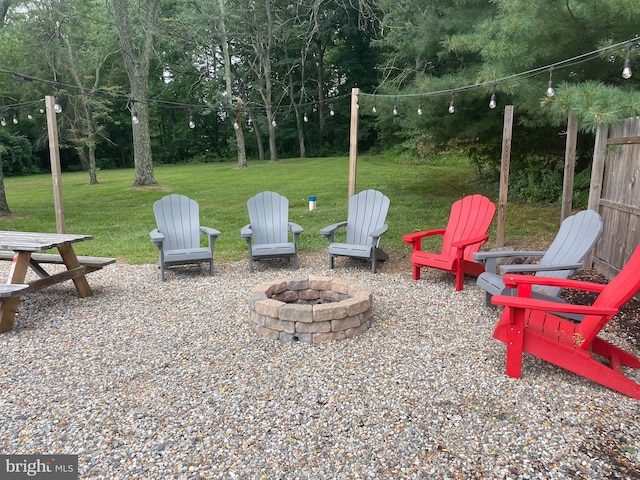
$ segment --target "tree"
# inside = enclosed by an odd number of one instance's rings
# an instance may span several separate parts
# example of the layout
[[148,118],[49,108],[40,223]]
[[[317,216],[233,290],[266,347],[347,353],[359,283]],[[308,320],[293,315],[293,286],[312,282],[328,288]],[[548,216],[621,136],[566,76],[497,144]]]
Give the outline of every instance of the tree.
[[134,151],[135,179],[132,186],[148,186],[157,185],[154,175],[149,126],[148,94],[150,67],[153,51],[154,40],[157,32],[160,4],[160,0],[111,0],[114,10],[121,50],[131,89],[131,96],[130,107],[132,114],[132,128]]

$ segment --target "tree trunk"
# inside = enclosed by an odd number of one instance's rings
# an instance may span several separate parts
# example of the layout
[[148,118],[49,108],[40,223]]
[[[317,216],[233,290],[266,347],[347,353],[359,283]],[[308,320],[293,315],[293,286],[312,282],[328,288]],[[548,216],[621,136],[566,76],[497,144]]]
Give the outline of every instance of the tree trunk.
[[150,62],[153,54],[154,33],[157,29],[159,4],[160,0],[146,0],[146,10],[138,4],[139,9],[143,10],[139,17],[142,24],[136,26],[136,32],[142,36],[141,40],[136,36],[130,22],[129,8],[133,2],[129,0],[112,0],[114,8],[120,44],[127,73],[131,87],[132,100],[131,104],[132,116],[135,110],[139,123],[132,122],[133,143],[135,174],[133,186],[147,186],[158,185],[154,177],[149,126],[149,120],[147,100]]
[[2,161],[2,157],[0,154],[0,216],[7,216],[11,214],[6,198],[4,182],[3,167]]
[[[231,58],[230,58],[228,40],[226,30],[225,7],[225,0],[219,0],[220,16],[220,29],[222,37],[222,45],[224,61],[224,72],[227,95],[229,99],[233,98],[232,85]],[[247,168],[245,140],[244,142],[243,124],[241,111],[242,101],[238,98],[236,107],[237,109],[235,119],[230,115],[233,126],[235,132],[237,149],[237,168]]]

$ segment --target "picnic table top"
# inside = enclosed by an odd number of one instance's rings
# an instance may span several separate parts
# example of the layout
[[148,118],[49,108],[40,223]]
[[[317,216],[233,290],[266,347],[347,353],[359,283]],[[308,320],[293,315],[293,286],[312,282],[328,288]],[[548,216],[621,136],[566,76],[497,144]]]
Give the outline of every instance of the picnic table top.
[[42,251],[54,248],[62,244],[79,242],[92,239],[93,235],[75,234],[43,233],[39,232],[4,231],[0,229],[0,249],[19,251]]

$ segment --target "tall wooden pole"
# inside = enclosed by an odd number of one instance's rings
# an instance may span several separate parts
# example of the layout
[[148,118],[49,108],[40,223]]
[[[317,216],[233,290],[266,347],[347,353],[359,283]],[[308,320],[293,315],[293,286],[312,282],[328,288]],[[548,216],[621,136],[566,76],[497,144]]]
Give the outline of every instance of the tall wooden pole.
[[57,122],[55,108],[55,97],[46,95],[45,99],[50,157],[51,169],[53,185],[55,214],[56,220],[56,229],[57,233],[65,233],[65,226],[63,200],[62,191],[61,172],[59,148]]
[[562,208],[561,211],[561,221],[571,215],[573,190],[574,183],[576,156],[577,132],[577,118],[574,114],[570,114],[568,118],[566,146],[565,151],[565,159],[563,181]]
[[508,195],[508,184],[512,135],[513,119],[513,104],[505,106],[503,130],[502,153],[501,162],[500,183],[499,194],[498,219],[496,241],[496,246],[501,247],[505,245],[505,234],[506,210]]
[[348,195],[349,200],[355,193],[356,185],[357,150],[358,148],[358,110],[359,88],[353,88],[351,96],[351,110],[350,133],[349,165],[349,172]]

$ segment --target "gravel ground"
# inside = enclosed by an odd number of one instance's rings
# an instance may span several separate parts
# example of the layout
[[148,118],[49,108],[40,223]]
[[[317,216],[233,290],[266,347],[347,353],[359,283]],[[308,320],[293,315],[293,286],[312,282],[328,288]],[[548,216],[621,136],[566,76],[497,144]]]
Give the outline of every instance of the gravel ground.
[[[567,479],[639,478],[640,474],[640,416],[637,401],[526,355],[521,380],[505,377],[505,346],[491,337],[499,313],[484,306],[483,292],[468,278],[463,292],[455,292],[453,275],[425,270],[421,281],[413,282],[407,258],[392,258],[373,275],[365,263],[339,258],[334,271],[328,269],[325,255],[301,255],[299,272],[292,271],[286,262],[261,262],[250,275],[247,261],[216,263],[215,277],[206,276],[205,266],[171,269],[164,284],[155,265],[112,265],[88,277],[95,295],[80,300],[69,282],[24,297],[13,331],[0,335],[0,451],[4,454],[78,454],[81,479],[351,479],[514,478]],[[345,341],[319,344],[276,342],[256,335],[248,329],[248,291],[262,282],[310,275],[335,276],[360,283],[372,291],[374,313],[370,330]],[[1,262],[0,274],[4,274],[9,262]]]

